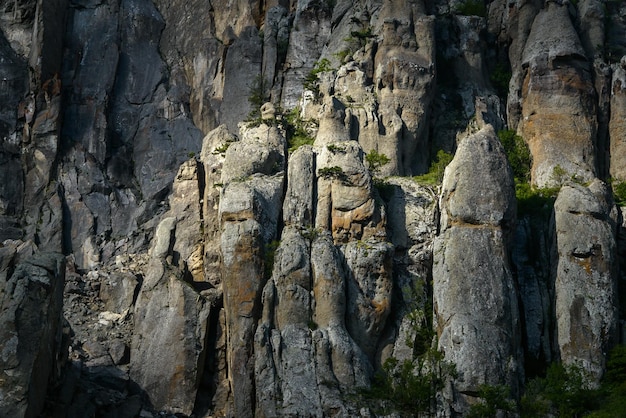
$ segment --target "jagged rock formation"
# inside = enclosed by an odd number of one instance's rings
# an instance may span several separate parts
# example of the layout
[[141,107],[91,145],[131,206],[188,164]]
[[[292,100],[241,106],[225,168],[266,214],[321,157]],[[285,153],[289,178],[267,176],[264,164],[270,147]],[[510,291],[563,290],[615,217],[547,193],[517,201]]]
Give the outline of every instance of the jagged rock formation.
[[520,321],[517,304],[518,296],[508,260],[511,230],[515,217],[515,206],[513,178],[503,150],[492,127],[488,126],[461,141],[454,159],[446,169],[441,194],[441,223],[439,236],[435,239],[433,271],[434,305],[439,348],[457,367],[458,377],[453,388],[457,392],[450,397],[451,417],[466,410],[468,401],[463,398],[477,393],[480,385],[508,385],[514,393],[518,391],[523,375],[520,345]]
[[64,358],[57,358],[64,348],[62,335],[63,327],[62,315],[65,260],[61,254],[41,253],[25,259],[16,246],[8,245],[2,248],[2,281],[0,285],[0,304],[2,331],[0,347],[1,353],[0,362],[3,372],[0,382],[0,411],[3,416],[37,416],[43,413],[48,381],[59,373]]
[[[359,397],[388,358],[413,361],[420,353],[417,346],[438,350],[458,371],[432,403],[432,412],[439,416],[461,416],[476,402],[480,384],[509,385],[515,398],[523,393],[526,378],[541,375],[552,361],[581,366],[596,385],[604,374],[607,350],[622,339],[618,289],[624,263],[622,211],[616,209],[608,183],[626,181],[624,149],[626,4],[605,0],[502,0],[467,2],[456,0],[304,0],[207,2],[167,0],[0,0],[0,365],[0,415],[35,416],[41,411],[54,417],[183,415],[188,416],[375,416],[376,409]],[[532,157],[531,184],[561,187],[556,203],[517,212],[513,175],[496,134],[505,128],[514,131],[528,144]],[[410,176],[426,173],[440,150],[456,154],[440,186],[424,185]],[[434,341],[423,341],[423,327],[436,330]]]

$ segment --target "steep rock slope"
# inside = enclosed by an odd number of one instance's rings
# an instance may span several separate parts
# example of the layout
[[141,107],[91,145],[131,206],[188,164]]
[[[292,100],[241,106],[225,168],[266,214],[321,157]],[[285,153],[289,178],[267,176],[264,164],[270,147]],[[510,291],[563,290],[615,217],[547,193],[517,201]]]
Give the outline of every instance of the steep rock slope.
[[[596,386],[604,374],[607,352],[620,338],[619,296],[622,220],[607,183],[625,181],[623,151],[625,7],[621,2],[597,0],[496,0],[492,1],[422,0],[163,1],[159,0],[0,0],[0,267],[0,321],[6,334],[1,342],[0,415],[111,416],[371,416],[397,402],[371,398],[376,372],[389,372],[388,364],[420,364],[423,355],[437,351],[455,370],[437,394],[401,413],[429,412],[438,416],[461,416],[478,401],[480,385],[507,385],[515,398],[523,394],[526,378],[541,375],[552,361],[582,367]],[[561,187],[555,204],[516,211],[514,178],[496,134],[506,128],[519,135],[531,150],[531,185]],[[438,150],[456,154],[439,187],[413,179],[442,158]],[[50,341],[38,355],[22,343],[35,335]],[[57,371],[37,367],[43,358],[57,358]],[[61,322],[60,290],[64,281],[63,312],[68,324]],[[23,325],[16,313],[40,321]]]

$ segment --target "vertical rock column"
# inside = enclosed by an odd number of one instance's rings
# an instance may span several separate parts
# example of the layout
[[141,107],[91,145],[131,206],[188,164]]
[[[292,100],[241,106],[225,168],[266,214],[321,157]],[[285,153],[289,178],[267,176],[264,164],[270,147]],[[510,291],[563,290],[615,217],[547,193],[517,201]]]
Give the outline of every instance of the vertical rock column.
[[622,60],[622,64],[614,64],[613,67],[610,105],[611,115],[609,126],[610,146],[610,175],[614,178],[622,181],[626,179],[626,161],[623,157],[626,152],[626,60]]
[[371,144],[369,138],[364,138],[364,149],[375,148],[391,158],[390,164],[383,169],[389,174],[409,175],[426,171],[428,166],[428,121],[430,114],[430,105],[434,97],[435,23],[433,18],[425,15],[422,1],[414,2],[384,2],[379,17],[382,24],[382,41],[377,50],[374,60],[374,81],[377,93],[380,98],[380,119],[386,133],[385,138],[378,138],[377,144]]
[[515,217],[515,201],[512,175],[504,153],[492,127],[489,125],[461,142],[454,159],[446,169],[441,199],[441,234],[435,239],[433,274],[434,307],[439,349],[445,354],[445,359],[456,366],[458,377],[453,383],[453,392],[445,394],[447,415],[466,412],[472,396],[482,384],[509,386],[515,394],[523,374],[521,369],[519,320],[516,291],[508,262],[508,236]]
[[253,417],[255,409],[254,355],[254,337],[261,306],[261,295],[266,279],[264,265],[268,260],[264,259],[268,244],[277,237],[283,187],[285,139],[277,129],[262,125],[251,129],[241,127],[241,140],[230,145],[226,153],[222,173],[223,191],[220,198],[219,213],[221,228],[222,281],[227,334],[228,372],[232,401],[232,415],[239,417]]
[[518,130],[528,143],[533,157],[532,182],[540,187],[562,182],[561,173],[566,173],[565,177],[575,176],[585,181],[593,179],[596,174],[595,137],[597,132],[596,96],[592,79],[591,68],[577,33],[570,19],[567,5],[562,6],[550,1],[534,20],[522,57],[522,68],[527,69],[521,90],[522,104],[522,118]]
[[557,340],[561,358],[564,364],[574,364],[580,367],[587,373],[592,385],[598,384],[603,374],[607,352],[611,343],[616,342],[618,314],[617,307],[616,272],[617,268],[615,232],[617,213],[610,197],[610,191],[606,185],[597,179],[589,187],[573,184],[563,187],[555,203],[555,220],[557,239],[558,263],[555,284],[555,301],[557,328]]
[[15,252],[14,248],[8,246],[0,249],[0,397],[0,417],[37,417],[43,410],[49,378],[55,373],[55,361],[60,339],[65,271],[65,259],[61,254],[51,253],[41,253],[19,264],[7,281],[6,272],[12,270]]

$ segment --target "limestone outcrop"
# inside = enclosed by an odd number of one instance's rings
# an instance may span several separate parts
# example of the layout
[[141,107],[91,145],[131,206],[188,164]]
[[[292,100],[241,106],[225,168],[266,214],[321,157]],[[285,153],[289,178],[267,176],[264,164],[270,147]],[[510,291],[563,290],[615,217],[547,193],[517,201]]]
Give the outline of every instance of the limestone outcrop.
[[597,179],[587,187],[575,184],[563,186],[555,203],[555,223],[558,261],[555,282],[555,305],[558,349],[562,361],[566,364],[577,365],[588,373],[591,383],[597,387],[605,369],[605,358],[603,354],[617,338],[617,285],[615,280],[617,267],[615,258],[617,213],[606,185]]
[[597,131],[596,106],[591,69],[578,35],[570,19],[567,7],[556,2],[549,2],[535,18],[525,46],[521,62],[526,71],[521,91],[522,103],[522,114],[518,130],[529,144],[533,157],[532,182],[541,187],[561,183],[560,176],[575,177],[585,182],[593,179],[597,173],[594,140]]
[[442,187],[440,233],[435,240],[433,268],[433,289],[435,317],[439,348],[446,359],[455,364],[458,375],[453,384],[453,393],[449,399],[450,412],[443,412],[446,417],[466,413],[471,402],[472,393],[477,393],[480,385],[508,385],[513,392],[519,390],[523,373],[523,365],[519,342],[521,338],[517,291],[508,259],[512,223],[515,218],[515,206],[513,178],[502,147],[491,126],[487,125],[480,131],[464,139],[460,144],[454,159],[446,169]]
[[[480,402],[481,385],[505,385],[516,403],[527,383],[556,363],[582,366],[592,387],[602,382],[611,348],[624,340],[620,290],[625,265],[623,236],[624,170],[625,3],[605,0],[395,0],[189,1],[171,0],[0,0],[0,276],[1,290],[0,405],[11,416],[179,416],[209,417],[340,416],[419,415],[460,416]],[[415,401],[415,410],[399,404],[392,385],[404,376],[429,374],[420,364],[426,354],[459,372],[444,385],[432,383],[428,402]],[[520,173],[515,154],[529,146],[529,173]],[[516,141],[510,163],[498,138]],[[25,333],[50,344],[22,344]],[[388,399],[375,398],[385,383]]]

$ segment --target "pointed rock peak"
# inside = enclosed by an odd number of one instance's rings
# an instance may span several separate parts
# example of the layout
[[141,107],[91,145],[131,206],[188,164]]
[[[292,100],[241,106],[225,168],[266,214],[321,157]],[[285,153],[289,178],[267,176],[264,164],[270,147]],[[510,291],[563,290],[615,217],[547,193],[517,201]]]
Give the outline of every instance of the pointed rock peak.
[[554,59],[562,57],[579,57],[585,60],[585,52],[577,33],[571,21],[567,5],[562,5],[556,2],[548,2],[545,8],[538,14],[533,23],[530,34],[523,53],[522,65],[528,65],[546,60],[551,63]]
[[496,135],[492,125],[486,125],[482,129],[460,142],[458,149],[453,160],[446,168],[442,187],[441,204],[442,211],[441,222],[441,229],[445,230],[454,224],[466,224],[500,226],[507,225],[514,220],[516,211],[515,191],[512,173],[503,148]]

